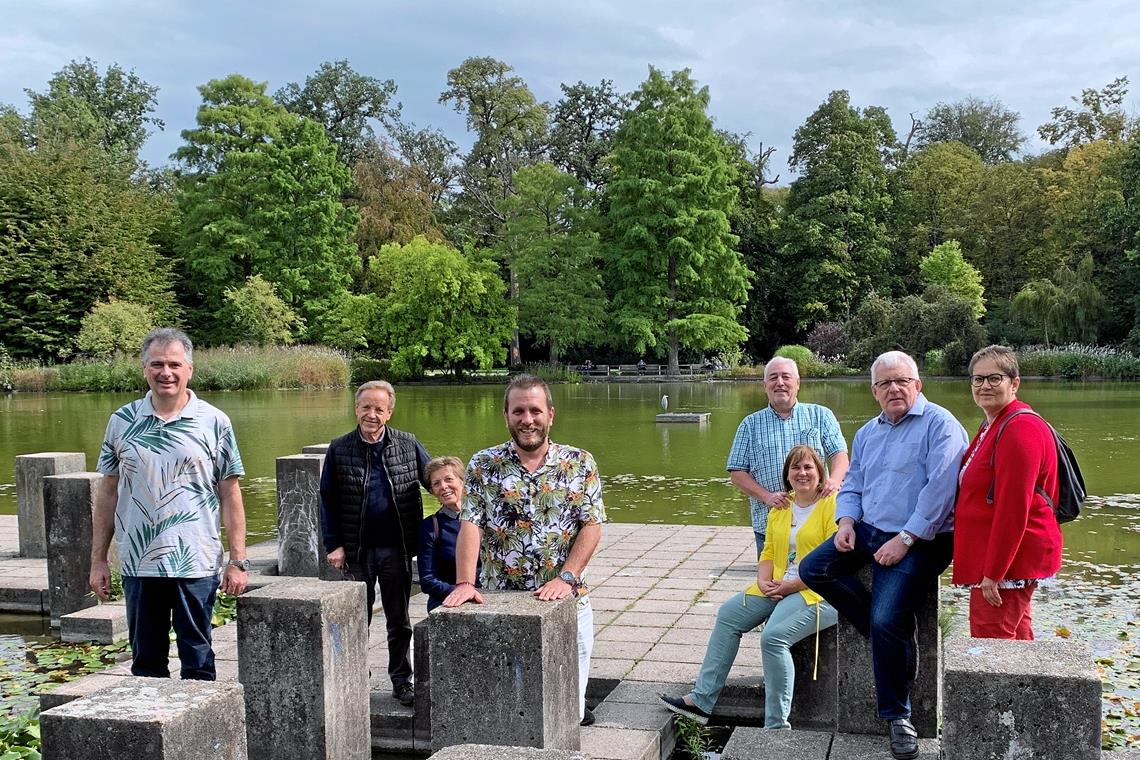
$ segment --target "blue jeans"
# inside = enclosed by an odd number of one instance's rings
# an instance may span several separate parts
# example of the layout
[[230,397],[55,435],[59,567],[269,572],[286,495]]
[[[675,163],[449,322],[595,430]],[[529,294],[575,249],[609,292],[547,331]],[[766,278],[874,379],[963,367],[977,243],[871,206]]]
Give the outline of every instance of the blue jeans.
[[133,661],[131,671],[134,676],[169,678],[169,632],[173,624],[181,667],[181,679],[216,681],[211,619],[219,581],[215,575],[202,578],[159,578],[122,576]]
[[762,551],[766,538],[765,533],[754,529],[754,534],[756,543],[757,551],[757,558]]
[[[826,599],[864,636],[870,638],[879,717],[885,720],[910,717],[909,679],[916,661],[913,640],[916,627],[915,611],[929,582],[948,567],[953,554],[952,533],[939,534],[929,541],[918,540],[898,564],[887,567],[874,562],[873,553],[898,533],[882,531],[870,525],[860,522],[855,525],[855,548],[841,553],[831,541],[824,542],[804,558],[800,565],[800,577],[808,586]],[[872,564],[872,590],[868,590],[855,575],[866,564]]]
[[798,592],[777,602],[765,597],[747,595],[742,592],[731,597],[719,609],[695,686],[689,697],[696,706],[708,713],[712,712],[738,651],[742,635],[767,621],[761,636],[761,642],[765,689],[765,728],[788,728],[794,682],[794,667],[789,647],[815,632],[818,612],[820,630],[836,625],[837,613],[827,602],[809,606]]

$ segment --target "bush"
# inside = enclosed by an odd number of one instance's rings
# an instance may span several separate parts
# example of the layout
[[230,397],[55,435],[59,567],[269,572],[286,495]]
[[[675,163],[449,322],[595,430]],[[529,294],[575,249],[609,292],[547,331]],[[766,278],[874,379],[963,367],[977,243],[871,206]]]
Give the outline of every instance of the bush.
[[367,357],[355,357],[350,361],[351,375],[351,381],[353,385],[358,385],[371,380],[385,380],[395,383],[422,379],[423,375],[412,375],[395,371],[390,361],[386,359],[378,359]]
[[13,374],[15,369],[15,365],[3,344],[0,344],[0,392],[11,392],[13,389]]
[[295,334],[304,328],[304,321],[279,297],[275,286],[258,275],[252,275],[240,288],[227,288],[224,293],[225,304],[220,315],[226,340],[235,343],[251,343],[262,346],[285,345],[292,343]]
[[812,329],[807,338],[807,347],[819,357],[844,357],[849,351],[849,339],[844,325],[837,322],[820,322]]
[[1018,353],[1020,370],[1023,375],[1079,379],[1087,377],[1099,377],[1111,379],[1134,379],[1140,377],[1140,358],[1127,351],[1106,347],[1100,347],[1077,344],[1070,344],[1063,346],[1046,347],[1041,345],[1023,347]]
[[941,349],[932,349],[925,354],[924,361],[923,374],[929,376],[946,375],[950,374],[946,365],[945,352]]
[[76,339],[76,346],[81,354],[90,358],[105,359],[119,353],[132,354],[137,353],[144,337],[156,326],[157,321],[153,312],[146,306],[123,301],[111,301],[98,304],[82,319],[80,330]]
[[804,346],[794,344],[782,346],[775,352],[774,356],[791,359],[796,362],[801,377],[815,377],[821,374],[821,364],[817,358],[810,349]]
[[563,382],[576,384],[581,382],[581,376],[578,372],[570,370],[567,365],[554,365],[547,363],[524,364],[523,372],[533,375],[547,382]]

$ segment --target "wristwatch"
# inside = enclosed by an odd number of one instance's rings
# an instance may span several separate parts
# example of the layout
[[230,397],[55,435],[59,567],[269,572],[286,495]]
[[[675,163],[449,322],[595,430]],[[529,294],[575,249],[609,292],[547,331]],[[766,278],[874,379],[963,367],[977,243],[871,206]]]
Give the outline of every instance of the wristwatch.
[[912,535],[905,531],[901,531],[898,535],[903,544],[909,548],[914,546],[915,539]]
[[247,558],[242,560],[232,559],[228,561],[227,565],[237,567],[243,571],[248,572],[251,566],[251,561]]
[[567,570],[563,570],[558,577],[572,587],[576,588],[581,585],[580,580],[571,572]]

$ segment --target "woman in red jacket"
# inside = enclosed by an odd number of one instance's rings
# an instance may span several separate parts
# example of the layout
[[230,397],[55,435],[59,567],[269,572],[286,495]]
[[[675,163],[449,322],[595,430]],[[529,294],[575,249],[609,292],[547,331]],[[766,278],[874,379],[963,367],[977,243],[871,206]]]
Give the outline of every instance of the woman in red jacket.
[[996,434],[1012,411],[1031,408],[1015,398],[1020,382],[1018,362],[1012,349],[993,345],[979,350],[971,359],[969,370],[974,401],[984,412],[986,418],[963,457],[955,516],[953,583],[970,588],[969,616],[971,637],[1033,640],[1031,599],[1038,582],[1054,577],[1061,564],[1062,538],[1055,514],[1038,489],[1056,503],[1058,496],[1057,457],[1053,434],[1044,420],[1034,414],[1020,414],[1008,422],[995,445]]

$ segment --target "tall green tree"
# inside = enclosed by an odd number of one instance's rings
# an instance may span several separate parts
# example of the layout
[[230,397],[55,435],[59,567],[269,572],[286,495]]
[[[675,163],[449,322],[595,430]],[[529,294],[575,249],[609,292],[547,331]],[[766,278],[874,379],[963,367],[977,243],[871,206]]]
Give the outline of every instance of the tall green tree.
[[963,242],[969,248],[976,244],[977,231],[973,214],[978,190],[985,168],[979,155],[972,149],[958,142],[942,142],[932,144],[911,155],[900,173],[896,205],[892,216],[898,230],[899,243],[911,261],[917,262],[937,245],[952,239]]
[[498,254],[508,259],[518,281],[518,322],[520,331],[549,347],[549,361],[556,364],[566,349],[597,341],[606,318],[606,298],[602,287],[598,219],[589,202],[587,190],[571,175],[559,170],[548,162],[518,170],[514,178],[516,193],[500,202],[506,221]]
[[959,101],[948,103],[940,102],[927,111],[921,122],[916,143],[918,148],[939,143],[958,142],[968,147],[978,154],[984,163],[993,164],[1013,160],[1027,139],[1019,128],[1020,115],[995,98],[987,101],[971,96]]
[[1044,339],[1045,343],[1077,341],[1092,343],[1096,341],[1100,323],[1107,314],[1106,301],[1093,279],[1094,264],[1091,256],[1086,256],[1074,270],[1062,265],[1051,279],[1035,280],[1024,286],[1013,301],[1014,315]]
[[845,320],[862,299],[875,288],[892,292],[907,274],[887,265],[891,242],[887,223],[893,201],[886,162],[895,160],[898,148],[896,135],[884,110],[878,107],[854,108],[846,91],[834,91],[795,133],[789,165],[801,174],[792,184],[787,202],[785,258],[796,266],[794,274],[797,327],[801,331],[820,321]]
[[1071,101],[1079,107],[1058,106],[1051,110],[1052,120],[1038,128],[1039,137],[1051,144],[1069,148],[1099,140],[1120,141],[1135,133],[1140,122],[1125,110],[1124,101],[1128,91],[1128,78],[1124,76],[1115,79],[1101,89],[1087,88],[1082,90],[1080,97],[1072,96]]
[[237,74],[202,85],[203,105],[199,108],[196,128],[181,133],[186,143],[174,154],[187,168],[178,201],[184,217],[179,247],[186,278],[197,310],[197,320],[213,338],[218,335],[217,315],[223,304],[225,289],[258,274],[274,285],[283,301],[307,321],[345,293],[358,262],[352,241],[357,214],[339,201],[352,184],[348,168],[337,160],[336,149],[319,124],[290,113],[265,95],[265,87]]
[[984,289],[979,271],[964,259],[960,244],[955,240],[949,240],[935,247],[919,264],[923,283],[926,288],[942,288],[965,301],[970,305],[974,320],[979,319],[985,312]]
[[670,369],[677,372],[681,346],[705,352],[737,347],[748,335],[738,320],[747,296],[749,272],[735,248],[738,241],[730,230],[729,215],[737,202],[733,171],[725,141],[716,133],[707,114],[709,95],[706,87],[699,88],[686,69],[667,76],[651,66],[649,77],[633,95],[635,104],[618,131],[611,160],[613,173],[608,186],[610,245],[605,276],[612,291],[613,318],[620,336],[639,353],[649,348],[665,347]]
[[1045,230],[1047,222],[1043,172],[1021,162],[1008,162],[986,168],[981,176],[970,212],[970,243],[965,252],[968,260],[981,272],[986,293],[991,302],[1011,299],[1027,281],[1047,276],[1060,262],[1047,246]]
[[350,168],[360,159],[368,142],[375,139],[376,133],[373,122],[389,122],[398,118],[400,106],[392,101],[398,88],[392,79],[382,80],[356,72],[346,60],[322,63],[314,74],[306,78],[304,84],[290,83],[276,92],[273,98],[289,111],[321,124],[336,147],[339,159]]
[[571,174],[586,187],[595,190],[603,188],[609,178],[609,169],[604,160],[612,150],[613,141],[629,103],[629,99],[615,90],[612,81],[603,79],[597,86],[580,81],[572,85],[560,84],[563,96],[554,107],[551,116],[550,143],[549,151],[551,160],[557,167]]

